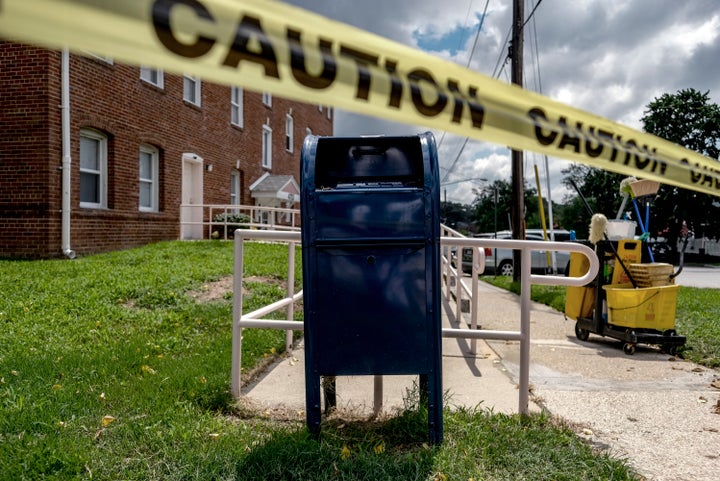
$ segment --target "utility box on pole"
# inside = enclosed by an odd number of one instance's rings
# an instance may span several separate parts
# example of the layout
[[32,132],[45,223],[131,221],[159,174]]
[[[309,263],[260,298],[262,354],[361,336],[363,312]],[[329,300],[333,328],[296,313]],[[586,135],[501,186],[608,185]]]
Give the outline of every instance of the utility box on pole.
[[319,433],[321,419],[320,376],[420,374],[421,394],[427,399],[430,442],[442,442],[442,400],[441,357],[439,177],[436,145],[431,133],[405,137],[364,137],[352,138],[307,136],[301,158],[301,199],[306,377],[306,415],[309,432]]

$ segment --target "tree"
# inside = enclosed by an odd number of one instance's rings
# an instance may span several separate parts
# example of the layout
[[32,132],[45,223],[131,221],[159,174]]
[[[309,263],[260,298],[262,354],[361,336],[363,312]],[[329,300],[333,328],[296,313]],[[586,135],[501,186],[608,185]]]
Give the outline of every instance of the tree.
[[467,205],[455,202],[441,201],[442,223],[461,232],[466,232],[472,230],[473,216],[473,212],[471,207]]
[[[479,232],[495,232],[497,218],[497,230],[511,230],[510,208],[512,200],[512,186],[508,181],[496,180],[494,182],[474,191],[475,197],[472,206],[477,227]],[[524,191],[524,200],[526,212],[526,224],[530,227],[540,227],[538,208],[537,191],[526,184]]]
[[[563,182],[567,187],[572,189],[572,182],[574,182],[590,206],[591,210],[595,213],[601,213],[605,215],[609,218],[614,218],[621,203],[622,195],[620,192],[620,185],[622,181],[626,176],[579,164],[571,164],[568,168],[562,171],[566,176]],[[587,214],[587,208],[584,207],[585,213]]]
[[[649,103],[642,119],[644,130],[658,136],[714,159],[720,158],[720,106],[709,101],[709,92],[701,93],[694,89],[679,90],[676,94],[665,94]],[[663,184],[652,204],[651,226],[669,240],[670,245],[675,246],[683,220],[699,236],[716,237],[720,235],[720,199],[714,196]]]
[[[703,94],[693,89],[684,89],[675,94],[665,94],[649,103],[642,119],[644,130],[712,158],[720,158],[720,106],[710,103],[707,91]],[[663,236],[675,248],[683,221],[700,236],[716,237],[720,236],[720,198],[663,184],[651,204],[650,229],[651,237]],[[622,195],[619,190],[621,182],[626,176],[583,165],[575,164],[562,171],[566,176],[562,182],[571,189],[571,180],[576,184],[590,205],[594,213],[601,213],[610,218],[615,217],[622,201]],[[571,197],[564,200],[565,204],[558,217],[564,227],[576,230],[579,239],[586,236],[590,218],[579,197]],[[633,212],[629,204],[625,210]]]

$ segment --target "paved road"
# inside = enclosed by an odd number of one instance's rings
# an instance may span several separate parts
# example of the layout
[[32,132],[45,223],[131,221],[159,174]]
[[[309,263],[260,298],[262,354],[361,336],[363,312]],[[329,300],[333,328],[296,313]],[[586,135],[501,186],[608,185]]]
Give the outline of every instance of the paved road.
[[683,286],[706,288],[720,288],[720,268],[709,266],[704,267],[692,266],[685,266],[681,272],[676,278],[676,283]]

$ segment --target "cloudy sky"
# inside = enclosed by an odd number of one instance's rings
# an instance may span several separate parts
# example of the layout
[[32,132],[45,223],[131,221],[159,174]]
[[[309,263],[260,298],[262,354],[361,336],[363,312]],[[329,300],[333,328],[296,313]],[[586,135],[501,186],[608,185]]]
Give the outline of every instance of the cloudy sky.
[[[720,0],[539,0],[526,0],[525,17],[540,3],[525,28],[524,72],[525,88],[638,129],[646,105],[659,96],[686,88],[708,91],[712,102],[720,104]],[[450,60],[510,83],[510,62],[505,62],[512,16],[512,0],[287,0],[304,8]],[[508,148],[472,140],[461,150],[464,138],[435,131],[439,147],[441,175],[445,180],[448,201],[470,203],[474,197],[472,190],[483,185],[482,181],[466,179],[510,179],[511,168]],[[335,135],[391,134],[417,134],[423,127],[397,124],[338,111],[335,117]],[[549,158],[552,201],[561,202],[567,192],[560,184],[567,161]],[[545,162],[541,156],[527,152],[525,160],[525,177],[535,187],[534,164],[538,165],[544,192],[546,183]],[[457,157],[455,168],[447,172]]]

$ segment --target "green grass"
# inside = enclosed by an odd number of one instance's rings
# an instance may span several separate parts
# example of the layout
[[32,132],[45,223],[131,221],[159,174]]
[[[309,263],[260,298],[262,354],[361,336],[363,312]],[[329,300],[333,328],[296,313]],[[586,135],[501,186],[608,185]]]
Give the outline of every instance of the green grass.
[[[706,366],[716,368],[720,367],[720,305],[720,289],[706,289],[681,286],[679,290],[676,307],[675,328],[679,334],[687,336],[687,343],[677,351],[684,358]],[[565,288],[560,286],[532,285],[531,290],[531,296],[533,300],[547,305],[559,311],[564,313],[565,299]],[[497,286],[519,294],[520,288],[519,283],[513,283],[511,277],[501,276],[482,276],[483,280]]]
[[[320,440],[308,436],[302,419],[280,421],[237,407],[229,392],[232,300],[229,294],[200,304],[186,293],[203,290],[208,283],[232,274],[232,242],[212,242],[165,242],[136,249],[72,260],[0,262],[0,480],[39,479],[161,480],[260,479],[490,479],[633,479],[625,463],[594,452],[568,428],[545,415],[507,416],[480,411],[445,412],[445,443],[438,447],[426,446],[426,414],[417,406],[389,419],[372,423],[326,419]],[[286,272],[286,246],[263,244],[246,245],[246,312],[283,296],[282,288],[271,280]],[[284,332],[252,329],[244,331],[243,369],[250,369],[271,352],[283,350]],[[300,287],[300,263],[298,258],[295,282]]]

